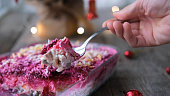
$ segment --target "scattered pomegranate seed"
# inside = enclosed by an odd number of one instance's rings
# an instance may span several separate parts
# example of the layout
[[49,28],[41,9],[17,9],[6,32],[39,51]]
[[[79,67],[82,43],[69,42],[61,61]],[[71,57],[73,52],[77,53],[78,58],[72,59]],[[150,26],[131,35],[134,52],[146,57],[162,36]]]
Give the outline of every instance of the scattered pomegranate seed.
[[167,73],[170,74],[170,67],[167,67],[166,70]]
[[128,50],[124,52],[124,54],[127,58],[131,59],[134,55],[132,51]]
[[131,90],[130,90],[124,94],[126,95],[124,96],[143,96],[142,93],[137,90],[133,89]]

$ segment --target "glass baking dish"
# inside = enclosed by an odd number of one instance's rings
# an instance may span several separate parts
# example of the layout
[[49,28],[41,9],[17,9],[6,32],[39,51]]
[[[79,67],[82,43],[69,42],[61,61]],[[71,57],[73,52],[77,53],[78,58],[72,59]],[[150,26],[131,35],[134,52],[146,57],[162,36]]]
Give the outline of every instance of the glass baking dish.
[[[114,55],[112,56],[101,64],[101,65],[97,67],[90,72],[89,71],[87,78],[86,76],[83,80],[79,80],[73,84],[70,84],[68,87],[61,91],[57,92],[56,91],[56,96],[86,96],[90,94],[99,87],[111,76],[114,71],[114,68],[117,62],[118,58],[118,52],[115,47],[101,44],[93,43],[92,43],[87,46],[93,46],[95,48],[101,47],[104,48],[108,48],[112,50],[112,52]],[[8,53],[0,55],[0,57],[2,57],[10,54],[11,53]],[[40,95],[33,95],[31,94],[31,96],[38,96]],[[4,92],[0,92],[0,94],[4,94]],[[30,96],[30,95],[23,95],[26,96]],[[10,96],[9,94],[8,94],[7,92],[8,96]],[[10,95],[12,96],[14,95]]]

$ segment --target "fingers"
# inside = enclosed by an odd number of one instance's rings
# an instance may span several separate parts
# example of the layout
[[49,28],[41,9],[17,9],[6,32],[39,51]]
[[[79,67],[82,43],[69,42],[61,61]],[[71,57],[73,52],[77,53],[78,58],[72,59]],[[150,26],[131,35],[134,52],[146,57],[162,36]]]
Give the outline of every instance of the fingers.
[[137,39],[132,32],[131,27],[129,23],[125,22],[123,25],[124,31],[124,35],[123,35],[125,39],[131,47],[136,47],[137,41],[138,43]]
[[138,3],[141,1],[139,0],[138,0],[133,3],[129,5],[123,9],[118,12],[113,13],[114,17],[121,20],[129,20],[138,18],[139,11],[137,10],[139,9],[138,6],[139,8]]
[[107,24],[108,29],[114,33],[115,34],[116,34],[114,29],[113,24],[114,21],[109,21]]
[[114,29],[117,36],[123,39],[124,39],[123,34],[123,26],[121,22],[120,21],[117,21],[113,22]]
[[146,42],[143,42],[146,40],[143,38],[144,37],[140,35],[139,30],[139,22],[129,24],[128,22],[123,23],[123,25],[120,21],[116,21],[112,19],[110,19],[103,23],[103,27],[106,27],[107,26],[109,30],[111,30],[114,34],[123,39],[126,40],[131,47],[136,47],[145,46]]
[[103,23],[103,27],[106,27],[107,26],[109,30],[113,32],[114,34],[123,39],[125,39],[123,33],[124,35],[124,32],[123,28],[124,30],[123,25],[120,21],[116,21],[115,19],[111,19],[109,20],[108,20]]
[[113,32],[114,34],[123,39],[124,39],[123,36],[123,27],[121,22],[120,21],[116,21],[116,19],[110,19],[106,21],[105,21],[102,26],[105,27],[107,26],[109,30]]
[[102,25],[102,27],[106,27],[108,22],[118,20],[114,18],[112,19],[106,20]]
[[141,34],[136,35],[133,33],[139,33],[139,30],[133,30],[132,32],[131,25],[129,23],[125,22],[123,25],[124,31],[124,37],[125,39],[131,47],[137,47],[148,46],[145,39]]
[[107,26],[109,30],[113,32],[115,34],[116,34],[113,26],[113,22],[117,19],[110,19],[106,21],[105,21],[102,26],[102,27],[106,27]]
[[140,23],[138,22],[134,22],[136,23],[130,23],[132,32],[135,36],[137,36],[141,33],[139,33],[140,28],[138,27],[140,27]]

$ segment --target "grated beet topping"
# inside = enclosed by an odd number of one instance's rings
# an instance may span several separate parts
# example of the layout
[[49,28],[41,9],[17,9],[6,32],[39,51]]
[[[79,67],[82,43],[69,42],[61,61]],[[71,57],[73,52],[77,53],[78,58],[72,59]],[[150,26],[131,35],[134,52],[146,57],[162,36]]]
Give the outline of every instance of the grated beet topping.
[[44,45],[44,46],[41,52],[42,55],[48,52],[48,50],[50,50],[58,41],[57,37],[56,39],[51,41],[48,45]]

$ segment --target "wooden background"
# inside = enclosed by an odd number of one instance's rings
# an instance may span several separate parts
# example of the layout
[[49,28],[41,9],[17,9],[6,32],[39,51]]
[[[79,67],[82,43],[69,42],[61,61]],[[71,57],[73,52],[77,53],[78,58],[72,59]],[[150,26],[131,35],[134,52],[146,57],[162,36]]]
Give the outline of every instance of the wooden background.
[[[143,96],[170,96],[170,75],[169,75],[165,72],[166,67],[170,66],[170,44],[159,46],[158,47],[132,48],[129,47],[126,42],[118,38],[112,34],[108,31],[106,31],[101,34],[93,39],[92,42],[102,43],[115,46],[118,50],[120,54],[120,56],[116,67],[114,73],[109,80],[105,83],[97,90],[91,95],[94,96],[125,96],[123,92],[125,91],[125,92],[131,89],[135,89],[140,91],[141,93],[142,91]],[[19,12],[14,12],[16,13],[11,13],[6,16],[0,20],[0,53],[10,52],[12,50],[16,50],[29,44],[37,42],[45,42],[36,36],[32,36],[29,29],[35,22],[36,18],[31,14],[22,14]],[[133,59],[129,59],[125,58],[123,54],[125,50],[141,51],[134,57],[136,58]],[[71,40],[78,41],[83,41],[88,37],[86,36],[79,36],[77,37],[71,38]],[[22,18],[24,22],[20,22]],[[21,14],[21,18],[20,16],[19,14]]]

